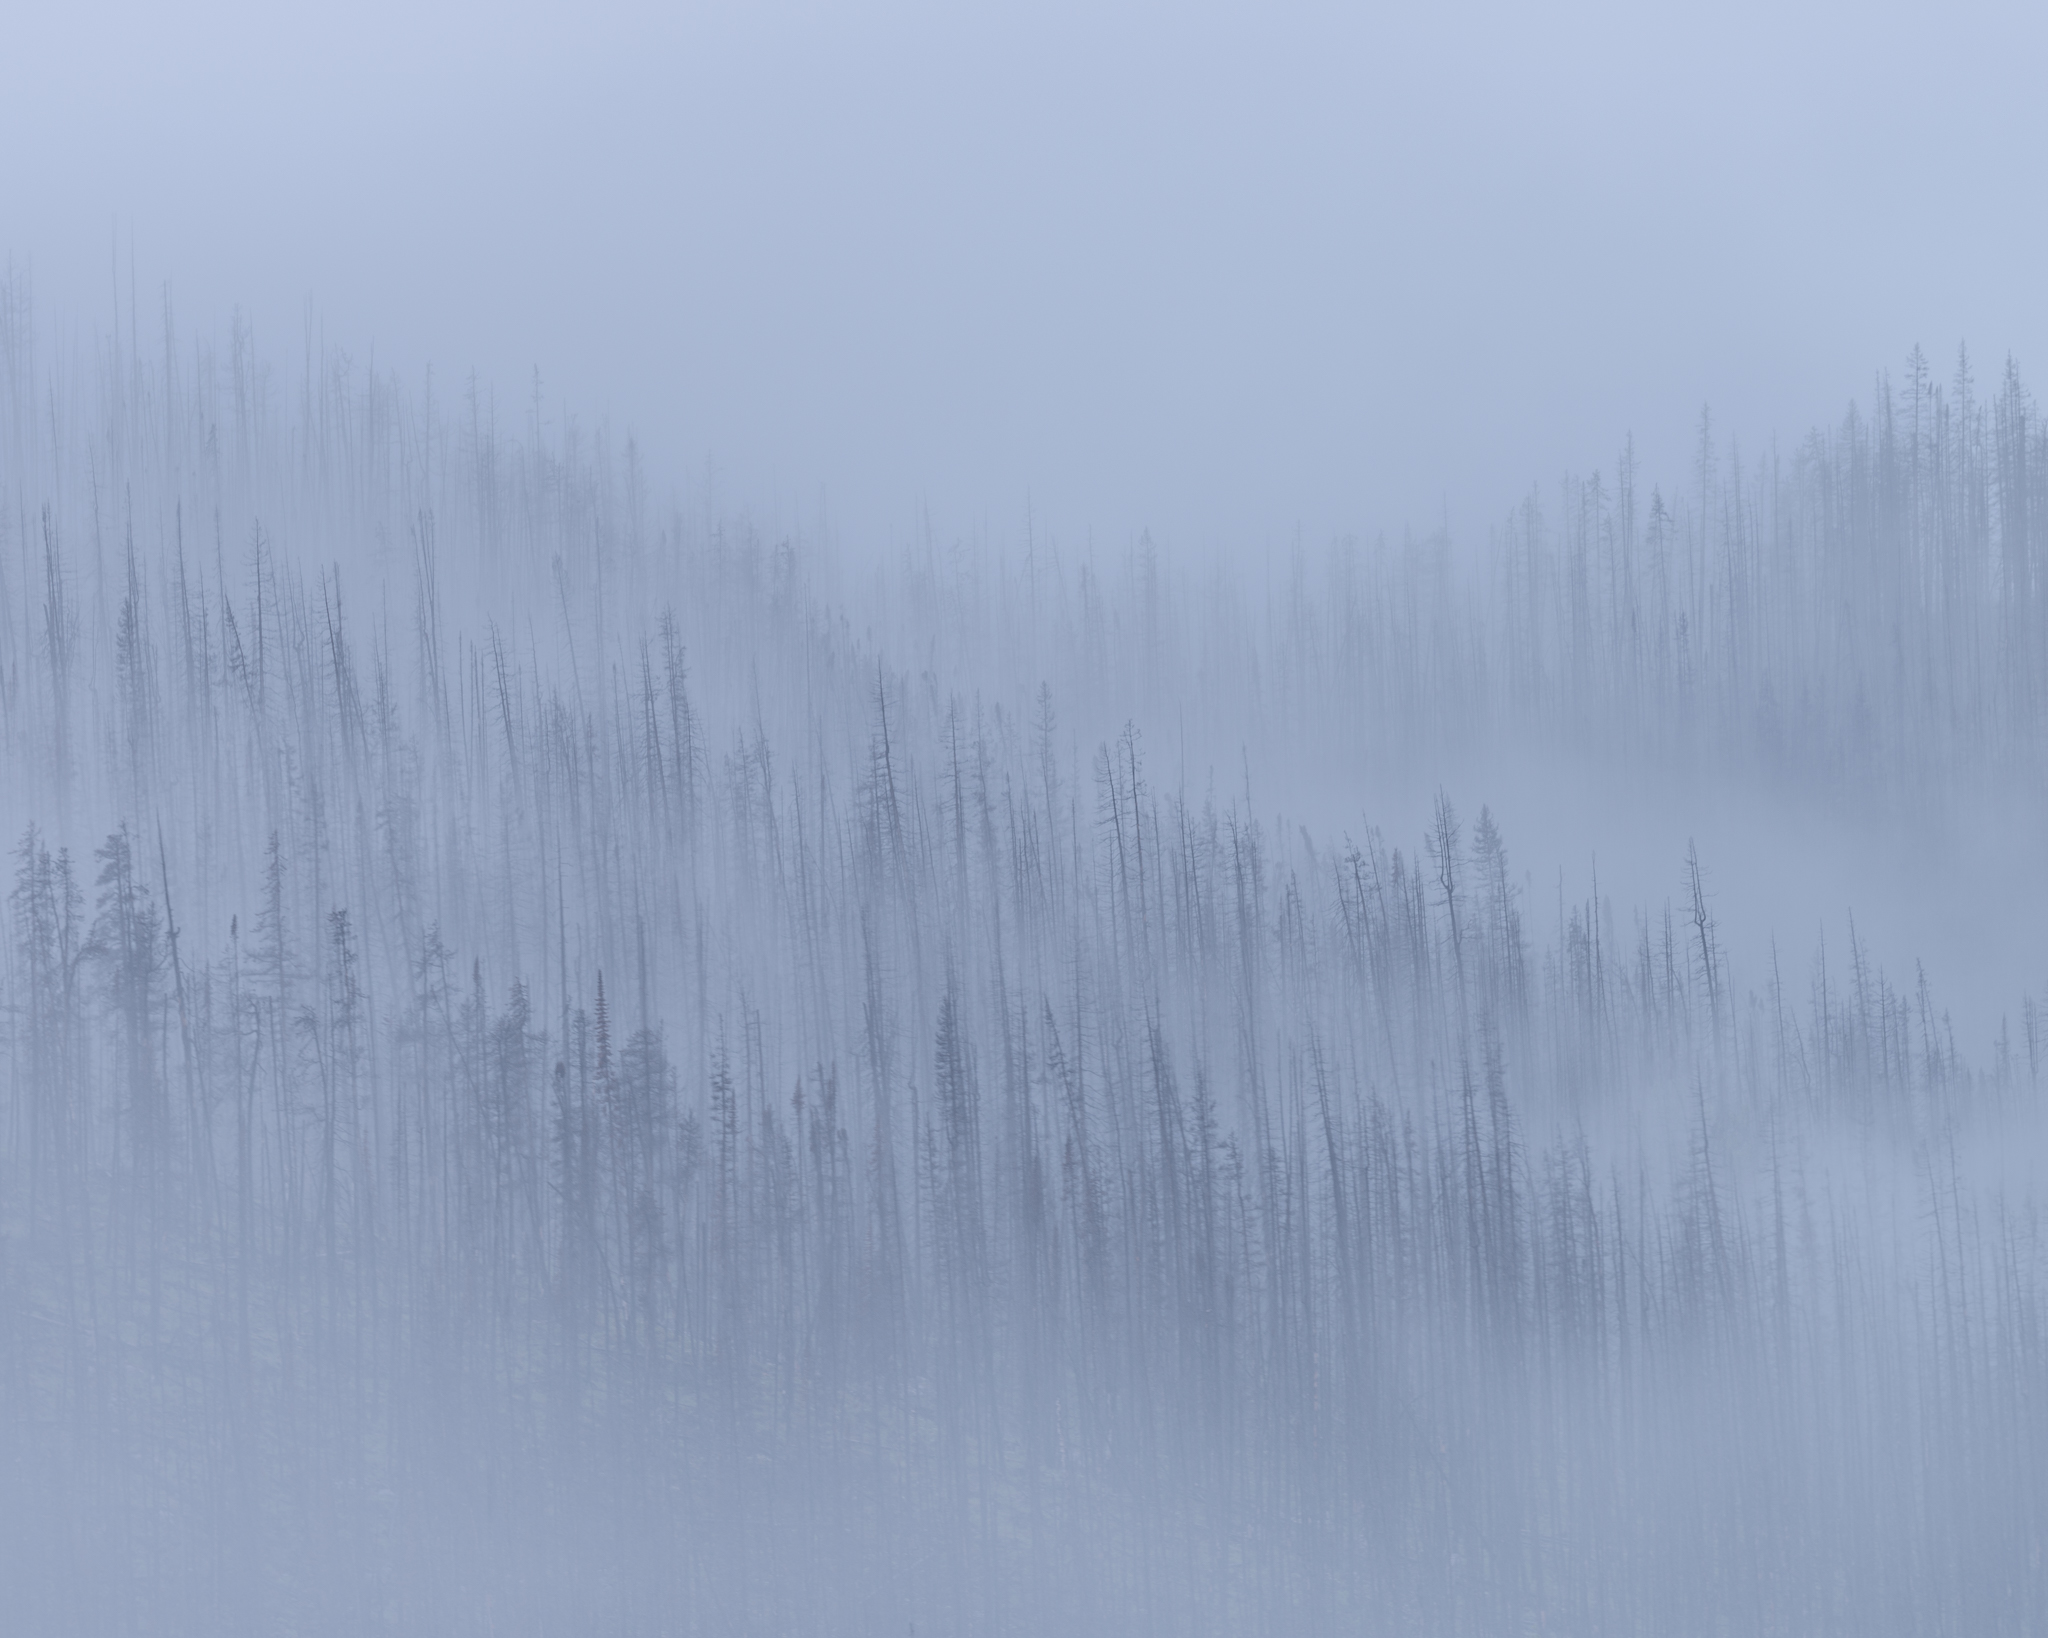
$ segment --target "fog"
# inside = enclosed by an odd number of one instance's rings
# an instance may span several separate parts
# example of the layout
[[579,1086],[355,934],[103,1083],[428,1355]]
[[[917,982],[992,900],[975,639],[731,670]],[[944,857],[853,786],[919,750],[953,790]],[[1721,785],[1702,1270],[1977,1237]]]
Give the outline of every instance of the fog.
[[2044,357],[2037,290],[2046,230],[2024,204],[2047,124],[2033,81],[2045,30],[2035,8],[1739,4],[1695,13],[1629,6],[991,6],[372,4],[312,16],[262,6],[86,4],[15,9],[0,124],[0,236],[82,338],[108,326],[132,262],[148,308],[166,279],[191,323],[218,327],[238,304],[276,357],[299,356],[307,310],[331,340],[452,390],[473,368],[517,420],[540,373],[545,409],[630,428],[682,479],[711,473],[755,514],[874,550],[931,520],[943,534],[1017,538],[1031,516],[1068,536],[1227,547],[1439,524],[1479,539],[1530,482],[1582,466],[1632,431],[1653,468],[1681,471],[1702,402],[1753,449],[1827,419],[1912,346]]
[[445,8],[296,23],[261,11],[83,10],[15,19],[0,130],[0,1039],[0,1584],[10,1625],[43,1633],[624,1634],[2022,1633],[2048,1608],[2043,1080],[2048,1080],[2048,427],[2033,394],[2041,229],[2026,210],[2034,23],[1992,14],[1276,11]]

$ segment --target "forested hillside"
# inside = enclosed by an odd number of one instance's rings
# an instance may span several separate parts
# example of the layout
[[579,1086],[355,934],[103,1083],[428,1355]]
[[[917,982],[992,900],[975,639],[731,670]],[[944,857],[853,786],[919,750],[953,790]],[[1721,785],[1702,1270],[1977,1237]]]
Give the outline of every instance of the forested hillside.
[[[1674,849],[1658,896],[1616,899],[1574,858],[1530,857],[1497,815],[1526,756],[1937,839],[1985,804],[2038,833],[2048,709],[2048,436],[2018,375],[1910,360],[1828,430],[1744,449],[1702,418],[1692,471],[1649,475],[1629,455],[1535,492],[1487,543],[1409,536],[1198,562],[1161,543],[907,540],[881,557],[840,556],[714,511],[629,440],[483,382],[399,381],[316,345],[266,354],[239,322],[195,335],[146,310],[103,338],[49,340],[17,282],[0,305],[0,814],[12,848],[0,995],[0,1584],[18,1630],[56,1633],[2026,1633],[2048,1606],[2048,1273],[2039,1221],[2041,1018],[2014,970],[1995,1035],[1951,1022],[1938,963],[1884,971],[1854,927],[1723,927],[1716,897],[1747,861]],[[1396,813],[1352,799],[1392,770],[1436,794]]]

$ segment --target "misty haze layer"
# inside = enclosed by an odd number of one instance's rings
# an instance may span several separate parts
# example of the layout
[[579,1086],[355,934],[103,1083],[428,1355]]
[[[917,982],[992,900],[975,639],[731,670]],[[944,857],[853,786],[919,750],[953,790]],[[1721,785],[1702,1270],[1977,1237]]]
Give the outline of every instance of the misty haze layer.
[[[1786,861],[1673,845],[1623,898],[1569,834],[1520,852],[1512,812],[1566,781],[1617,813],[1743,804],[1754,836],[1875,837],[1942,856],[2037,812],[2048,701],[2048,438],[2021,383],[1911,362],[1840,425],[1758,459],[1701,432],[1691,471],[1578,478],[1521,506],[1482,552],[1434,538],[1305,549],[1257,569],[1126,552],[914,550],[858,569],[661,495],[637,450],[312,354],[301,374],[176,334],[114,336],[81,369],[50,362],[16,285],[0,333],[0,805],[14,847],[0,970],[0,1586],[19,1630],[58,1633],[1983,1633],[2033,1631],[2048,1600],[2038,1013],[2015,966],[1952,1018],[1933,972],[1883,962],[1854,922],[1727,925],[1721,907]],[[1877,920],[1912,887],[1879,872],[1858,887]]]
[[451,384],[474,366],[516,423],[537,367],[550,399],[634,429],[695,495],[716,484],[765,529],[866,549],[901,539],[929,512],[946,538],[1038,525],[1226,549],[1413,521],[1477,540],[1535,475],[1550,483],[1630,428],[1659,476],[1684,476],[1694,410],[1705,399],[1748,437],[1796,433],[1866,388],[1871,365],[1959,336],[2048,358],[2048,221],[2029,208],[2048,135],[2048,11],[2020,0],[1723,0],[1711,9],[1597,0],[1531,5],[1492,0],[980,0],[428,0],[285,8],[259,0],[22,0],[9,8],[0,154],[0,252],[33,257],[51,323],[77,348],[128,313],[138,258],[147,332],[157,267],[203,329],[243,301],[269,354],[298,368],[309,319],[416,383],[433,363]]

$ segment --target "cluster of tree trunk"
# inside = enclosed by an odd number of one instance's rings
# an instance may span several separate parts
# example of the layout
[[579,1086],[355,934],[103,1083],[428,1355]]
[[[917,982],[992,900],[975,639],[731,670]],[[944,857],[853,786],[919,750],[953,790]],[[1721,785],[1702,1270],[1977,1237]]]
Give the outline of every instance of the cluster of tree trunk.
[[1987,401],[1925,369],[1792,454],[1721,458],[1705,423],[1689,489],[1642,502],[1632,464],[1525,507],[1472,564],[1438,540],[1296,556],[1260,589],[1132,552],[1115,563],[917,548],[867,577],[715,517],[652,508],[638,453],[534,403],[507,417],[474,385],[457,408],[325,355],[289,390],[236,325],[226,352],[124,322],[84,369],[44,360],[15,285],[0,321],[0,807],[15,839],[0,986],[0,1582],[25,1631],[122,1632],[2022,1633],[2048,1608],[2048,1278],[2032,1196],[1994,1163],[2037,1131],[2037,1013],[1981,1056],[1961,1049],[1925,978],[1898,988],[1852,936],[1789,978],[1729,960],[1701,859],[1674,860],[1668,903],[1541,902],[1492,816],[1439,797],[1420,836],[1310,831],[1267,805],[1257,778],[1464,736],[1535,733],[1906,808],[1949,775],[1995,780],[2043,730],[2048,450],[2015,374]]

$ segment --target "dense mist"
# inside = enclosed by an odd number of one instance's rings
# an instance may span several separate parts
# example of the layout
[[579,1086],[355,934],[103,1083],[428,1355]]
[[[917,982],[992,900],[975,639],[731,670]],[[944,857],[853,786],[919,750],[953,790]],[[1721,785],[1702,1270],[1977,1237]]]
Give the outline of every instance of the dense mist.
[[1608,463],[1624,430],[1667,483],[1685,475],[1703,400],[1756,450],[1831,418],[1920,342],[1946,371],[1957,338],[2040,365],[2048,350],[2039,286],[2048,248],[2033,157],[2048,144],[2048,11],[2013,0],[1726,0],[1709,10],[1609,0],[1365,0],[582,0],[357,0],[345,7],[285,8],[255,0],[21,0],[9,7],[0,105],[0,253],[31,260],[50,323],[83,360],[140,283],[146,330],[168,275],[190,327],[219,333],[240,303],[269,355],[302,374],[307,326],[416,383],[435,365],[450,407],[472,367],[516,426],[538,370],[550,422],[563,406],[636,432],[661,470],[777,532],[883,553],[932,518],[941,539],[1010,537],[1032,517],[1066,537],[1231,551],[1414,525],[1480,541],[1531,481]]
[[1652,471],[1624,439],[1460,542],[1426,531],[1217,556],[1038,532],[848,554],[671,480],[637,443],[483,384],[402,377],[317,342],[274,359],[238,320],[195,333],[141,300],[89,345],[49,342],[20,276],[0,300],[0,810],[11,850],[0,963],[0,1577],[12,1627],[46,1633],[2025,1633],[2046,1606],[2040,966],[2035,928],[2048,690],[2048,432],[2016,366],[1915,350],[1809,436],[1746,445],[1702,414],[1683,460]]

